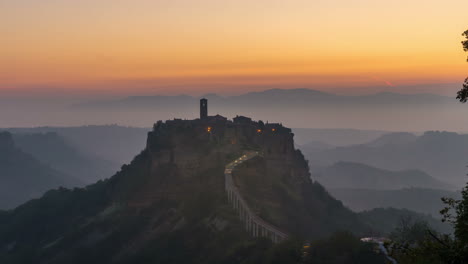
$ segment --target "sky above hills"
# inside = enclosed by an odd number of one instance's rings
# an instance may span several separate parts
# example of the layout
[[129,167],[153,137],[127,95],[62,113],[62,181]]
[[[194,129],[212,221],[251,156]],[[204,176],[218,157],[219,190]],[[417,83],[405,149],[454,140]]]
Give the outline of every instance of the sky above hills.
[[176,94],[180,93],[197,94],[212,92],[223,94],[233,94],[269,88],[292,88],[305,87],[349,94],[388,91],[409,93],[422,92],[453,94],[466,75],[468,65],[460,44],[462,32],[468,28],[465,12],[468,8],[468,0],[439,1],[435,0],[393,1],[367,0],[314,1],[246,0],[149,0],[127,1],[122,0],[80,1],[54,0],[17,0],[0,2],[0,35],[2,39],[0,51],[0,95],[63,94]]
[[[207,94],[209,115],[219,114],[231,118],[241,114],[257,120],[282,123],[288,127],[301,128],[347,128],[371,130],[402,131],[448,130],[466,133],[468,129],[468,123],[459,121],[468,106],[457,101],[454,96],[450,97],[430,94],[403,94],[386,92],[359,96],[344,96],[307,89],[272,89],[259,92],[252,92],[234,96],[220,96],[216,94]],[[157,121],[176,118],[189,119],[199,118],[199,96],[177,95],[179,96],[132,96],[113,98],[69,98],[53,99],[0,97],[0,127],[65,126],[107,124],[117,124],[129,126],[149,127]]]

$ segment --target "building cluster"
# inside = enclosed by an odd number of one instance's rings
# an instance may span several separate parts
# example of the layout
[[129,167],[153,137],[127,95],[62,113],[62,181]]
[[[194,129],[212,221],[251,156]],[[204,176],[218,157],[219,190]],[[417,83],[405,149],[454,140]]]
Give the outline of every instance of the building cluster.
[[208,101],[205,99],[200,99],[200,118],[192,120],[175,119],[164,122],[160,121],[156,123],[151,133],[159,137],[148,137],[160,139],[158,145],[168,144],[171,140],[170,136],[172,137],[190,133],[190,137],[198,142],[213,141],[219,143],[248,146],[257,146],[257,149],[262,151],[267,155],[284,155],[294,151],[293,134],[290,129],[285,127],[279,123],[265,123],[262,121],[253,121],[251,118],[243,116],[237,116],[230,120],[220,115],[208,116]]

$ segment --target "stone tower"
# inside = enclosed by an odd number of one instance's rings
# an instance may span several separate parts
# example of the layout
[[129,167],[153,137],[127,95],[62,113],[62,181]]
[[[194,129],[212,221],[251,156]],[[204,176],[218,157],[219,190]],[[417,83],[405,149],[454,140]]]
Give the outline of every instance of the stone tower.
[[200,101],[200,119],[203,120],[207,118],[208,116],[208,100],[204,98],[203,97]]

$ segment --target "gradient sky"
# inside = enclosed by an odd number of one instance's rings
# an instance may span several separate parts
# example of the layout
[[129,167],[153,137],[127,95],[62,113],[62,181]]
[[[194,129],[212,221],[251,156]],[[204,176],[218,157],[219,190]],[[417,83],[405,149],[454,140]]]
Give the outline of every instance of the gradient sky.
[[[375,87],[389,91],[447,93],[446,86],[437,84],[460,84],[468,73],[466,57],[460,45],[461,33],[468,28],[468,0],[394,0],[390,1],[368,0],[119,0],[1,0],[0,5],[0,94],[15,93],[22,94],[60,92],[70,93],[91,92],[110,92],[116,94],[149,93],[156,94],[211,92],[230,94],[241,91],[268,88],[306,87],[353,92],[375,91]],[[421,84],[432,84],[426,90]]]

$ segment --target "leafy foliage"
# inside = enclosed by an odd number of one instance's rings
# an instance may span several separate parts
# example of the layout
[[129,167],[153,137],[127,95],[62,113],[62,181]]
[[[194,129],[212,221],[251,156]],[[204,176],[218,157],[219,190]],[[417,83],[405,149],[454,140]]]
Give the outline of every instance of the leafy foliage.
[[[460,102],[466,103],[468,99],[468,78],[466,78],[463,84],[463,88],[457,92],[457,96],[456,98],[460,100]],[[464,52],[468,52],[468,29],[461,34],[467,39],[461,42],[463,47]],[[468,57],[467,60],[468,62]]]
[[309,249],[306,254],[304,263],[325,264],[334,264],[347,263],[351,264],[384,263],[385,257],[375,252],[373,244],[361,242],[357,237],[348,232],[337,232],[327,239],[319,240],[312,242]]
[[[447,206],[439,212],[443,215],[443,221],[448,222],[454,227],[454,236],[444,235],[438,234],[416,223],[411,226],[400,229],[394,240],[396,249],[394,253],[401,264],[410,263],[430,263],[437,264],[442,263],[459,264],[468,263],[468,184],[461,190],[462,197],[459,201],[452,198],[442,198],[442,200]],[[468,78],[466,78],[463,84],[463,88],[457,93],[457,99],[464,103],[468,101]],[[461,34],[467,39],[462,41],[463,51],[468,52],[468,29]]]
[[466,103],[468,99],[468,78],[466,78],[463,84],[463,88],[457,92],[457,97],[455,97],[461,101],[459,102]]
[[418,213],[406,209],[386,208],[377,208],[367,211],[359,212],[359,218],[371,228],[372,233],[385,236],[402,228],[402,221],[424,223],[424,227],[432,229],[436,231],[449,233],[453,231],[450,225],[443,223],[438,219],[433,218],[432,216]]
[[463,49],[466,53],[468,50],[468,30],[467,30],[463,32],[462,35],[463,36],[467,39],[461,42],[463,46]]
[[393,234],[392,238],[393,242],[393,254],[400,264],[411,263],[422,263],[437,264],[441,263],[460,264],[468,263],[468,195],[467,186],[462,191],[462,200],[457,200],[450,198],[443,198],[443,202],[448,206],[441,211],[444,221],[451,223],[454,228],[454,237],[446,234],[441,234],[429,229],[425,223],[417,222],[410,224],[407,221],[402,223]]

